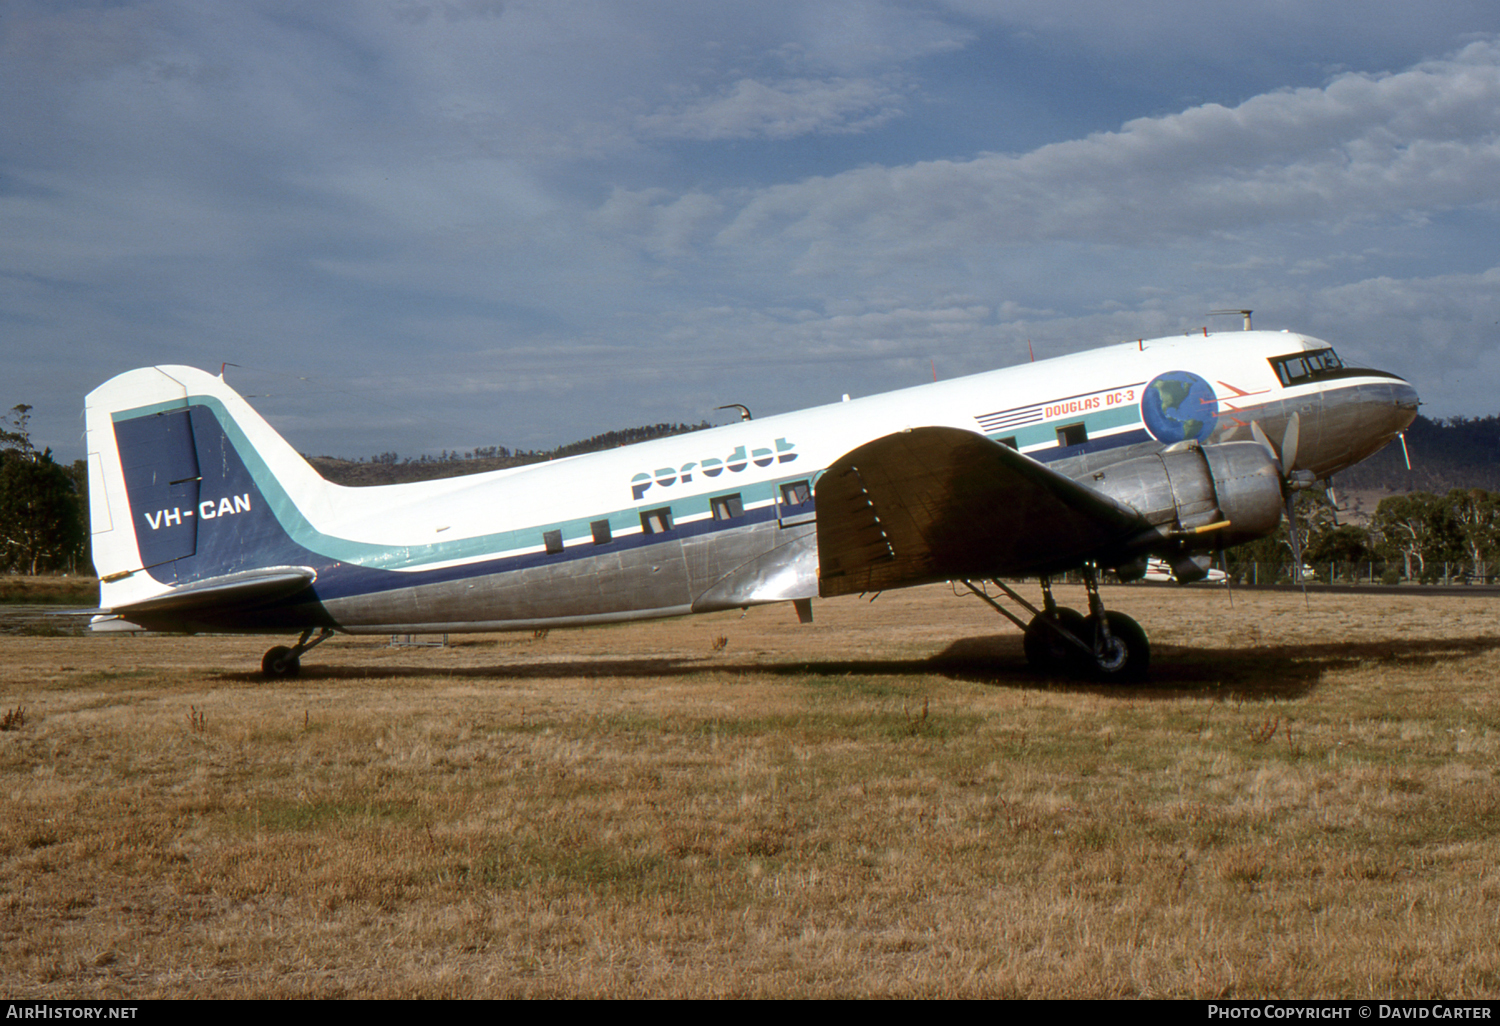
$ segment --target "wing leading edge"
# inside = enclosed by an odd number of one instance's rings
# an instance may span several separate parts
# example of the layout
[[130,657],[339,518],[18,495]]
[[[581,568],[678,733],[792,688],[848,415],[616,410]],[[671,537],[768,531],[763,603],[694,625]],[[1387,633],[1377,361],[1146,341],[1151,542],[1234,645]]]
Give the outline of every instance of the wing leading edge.
[[920,427],[885,436],[850,451],[829,467],[815,485],[818,530],[819,592],[825,597],[956,579],[1044,574],[1071,568],[1130,539],[1149,527],[1139,513],[977,433],[949,427]]

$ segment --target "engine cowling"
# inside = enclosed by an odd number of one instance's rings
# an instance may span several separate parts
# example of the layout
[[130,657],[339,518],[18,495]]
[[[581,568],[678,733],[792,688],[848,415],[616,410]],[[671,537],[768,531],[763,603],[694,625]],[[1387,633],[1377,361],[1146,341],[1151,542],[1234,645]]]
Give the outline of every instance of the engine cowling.
[[[1204,446],[1193,443],[1174,446],[1153,455],[1132,459],[1097,472],[1084,482],[1141,513],[1152,529],[1130,542],[1128,556],[1160,555],[1184,565],[1179,576],[1202,577],[1192,572],[1192,554],[1250,541],[1273,532],[1281,520],[1283,497],[1280,470],[1270,453],[1257,442],[1246,441]],[[1195,534],[1195,530],[1228,522],[1226,526]]]

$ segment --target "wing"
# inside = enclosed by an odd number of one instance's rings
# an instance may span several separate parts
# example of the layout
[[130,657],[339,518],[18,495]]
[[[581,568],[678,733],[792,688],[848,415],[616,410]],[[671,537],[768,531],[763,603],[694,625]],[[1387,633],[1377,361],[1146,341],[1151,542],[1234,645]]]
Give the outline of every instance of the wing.
[[844,454],[819,479],[815,487],[821,595],[825,597],[955,579],[1044,574],[1075,567],[1149,528],[1139,513],[1004,446],[973,432],[947,427],[921,427],[885,436]]

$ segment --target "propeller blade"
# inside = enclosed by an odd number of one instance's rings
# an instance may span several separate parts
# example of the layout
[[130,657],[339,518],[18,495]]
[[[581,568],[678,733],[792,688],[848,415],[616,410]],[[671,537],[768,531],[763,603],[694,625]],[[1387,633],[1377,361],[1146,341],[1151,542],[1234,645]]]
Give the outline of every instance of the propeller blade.
[[1294,510],[1295,492],[1288,491],[1286,495],[1284,513],[1286,520],[1293,561],[1293,583],[1301,583],[1302,550],[1300,534]]
[[1290,473],[1290,469],[1281,457],[1281,453],[1271,443],[1271,438],[1266,437],[1266,429],[1261,427],[1259,420],[1250,420],[1250,432],[1265,449],[1267,453],[1271,453],[1271,459],[1277,460],[1277,474],[1281,479],[1281,490],[1287,490],[1287,477]]
[[1293,562],[1292,579],[1293,583],[1301,586],[1304,596],[1304,601],[1308,601],[1306,581],[1303,572],[1303,551],[1301,535],[1295,514],[1295,491],[1289,489],[1285,494],[1285,512],[1289,540],[1292,551]]
[[1254,419],[1250,425],[1254,440],[1263,446],[1277,463],[1278,469],[1282,469],[1280,455],[1276,448],[1270,441],[1259,421]]
[[1300,434],[1300,413],[1293,411],[1283,437],[1282,448],[1282,463],[1284,473],[1290,475],[1295,468]]

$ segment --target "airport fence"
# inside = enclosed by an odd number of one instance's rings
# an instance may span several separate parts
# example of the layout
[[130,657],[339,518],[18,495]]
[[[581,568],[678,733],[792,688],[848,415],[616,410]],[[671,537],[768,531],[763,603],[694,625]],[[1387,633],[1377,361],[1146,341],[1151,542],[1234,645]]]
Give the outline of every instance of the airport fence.
[[[1303,565],[1303,581],[1310,584],[1362,585],[1376,587],[1415,585],[1500,585],[1500,563],[1430,562],[1426,567],[1413,565],[1409,573],[1403,561],[1374,561],[1340,562],[1306,561]],[[1238,562],[1231,560],[1226,572],[1228,583],[1247,585],[1294,584],[1293,563],[1289,561],[1275,562],[1256,561]],[[1053,579],[1065,583],[1083,583],[1079,572],[1069,572]],[[1221,568],[1216,564],[1212,583],[1223,582],[1218,572]]]
[[[1415,565],[1409,568],[1400,561],[1320,562],[1308,561],[1303,564],[1303,579],[1309,583],[1382,586],[1417,585],[1483,585],[1500,583],[1500,568],[1493,564],[1454,562],[1430,562],[1425,566]],[[1270,563],[1264,562],[1231,563],[1228,571],[1231,581],[1248,585],[1292,583],[1294,566],[1291,562]]]

